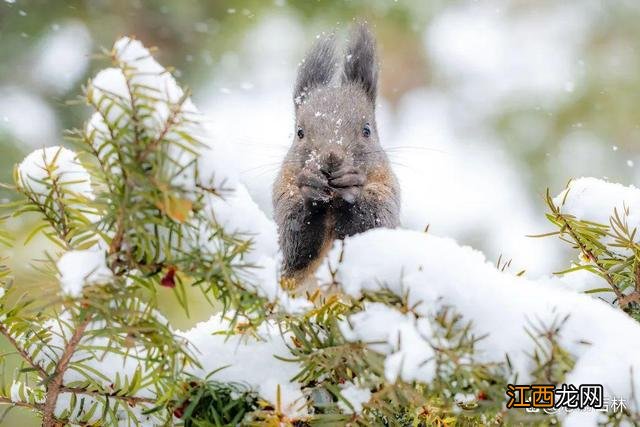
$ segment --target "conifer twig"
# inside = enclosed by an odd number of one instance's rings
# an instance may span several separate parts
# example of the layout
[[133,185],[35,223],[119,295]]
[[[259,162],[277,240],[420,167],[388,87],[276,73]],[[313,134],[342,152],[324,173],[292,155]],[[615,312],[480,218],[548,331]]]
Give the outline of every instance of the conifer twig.
[[47,385],[46,399],[43,408],[43,427],[55,427],[56,421],[54,413],[58,396],[62,388],[63,377],[68,367],[72,357],[76,350],[85,332],[87,327],[91,320],[91,316],[87,316],[76,328],[74,332],[65,347],[62,355],[57,364],[56,369],[50,381]]
[[135,396],[119,395],[114,393],[110,393],[98,391],[88,390],[84,388],[76,387],[61,386],[59,390],[61,392],[63,392],[86,395],[104,398],[111,398],[124,401],[129,404],[134,405],[142,403],[153,404],[157,404],[156,400],[149,398]]
[[21,347],[13,336],[9,332],[4,324],[0,323],[0,333],[8,340],[11,345],[30,366],[38,373],[41,378],[45,379],[49,376],[42,366],[39,365],[24,348]]
[[14,406],[22,407],[30,409],[42,409],[42,405],[37,403],[31,403],[20,401],[14,401],[7,397],[0,396],[0,404],[8,404]]
[[581,240],[573,228],[563,215],[558,212],[555,212],[557,217],[563,224],[567,231],[575,241],[581,251],[589,261],[593,262],[603,276],[614,292],[621,306],[625,306],[622,303],[625,297],[623,293],[618,288],[608,270],[600,263],[598,259],[593,253]]

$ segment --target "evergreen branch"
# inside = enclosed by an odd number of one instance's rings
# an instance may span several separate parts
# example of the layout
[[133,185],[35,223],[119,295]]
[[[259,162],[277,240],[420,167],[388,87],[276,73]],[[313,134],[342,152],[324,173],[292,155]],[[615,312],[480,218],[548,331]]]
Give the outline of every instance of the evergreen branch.
[[559,218],[563,223],[569,233],[579,247],[580,250],[589,261],[593,262],[605,279],[615,294],[618,301],[622,300],[624,296],[616,284],[608,270],[604,267],[593,253],[582,241],[571,225],[569,223],[564,216],[560,215]]
[[49,213],[35,197],[28,191],[22,191],[22,193],[37,210],[43,216],[45,220],[54,231],[60,241],[62,241],[57,243],[61,245],[66,249],[70,249],[69,243],[65,238],[63,232],[62,235],[59,229],[58,231],[57,223],[54,219],[50,217]]
[[618,288],[613,278],[607,269],[602,265],[597,257],[593,253],[581,240],[573,228],[563,215],[559,215],[559,218],[563,223],[569,233],[579,247],[584,256],[596,266],[616,295],[616,298],[620,301],[625,297]]
[[632,303],[636,303],[640,302],[640,292],[634,290],[631,294],[623,296],[619,301],[620,306],[624,308],[625,307]]
[[60,237],[70,248],[71,244],[69,237],[68,236],[70,232],[68,222],[66,217],[65,208],[62,195],[59,186],[58,178],[50,175],[52,182],[52,192],[56,195],[55,200],[57,204],[60,211],[60,224],[62,228],[62,233]]
[[113,393],[89,390],[79,387],[72,387],[61,385],[58,392],[65,392],[109,399],[110,398],[114,399],[121,400],[131,405],[135,405],[144,403],[149,404],[156,405],[157,403],[156,399],[134,396],[120,395]]
[[35,403],[31,403],[20,401],[14,401],[7,397],[1,396],[0,397],[0,404],[8,404],[14,406],[26,408],[33,410],[42,410],[43,406],[42,404]]
[[[107,162],[105,165],[105,163],[99,154],[99,150],[95,147],[93,143],[86,134],[87,133],[82,133],[80,138],[84,139],[85,146],[88,146],[91,154],[98,162],[103,173],[108,186],[111,193],[115,193],[109,176],[112,172]],[[100,115],[104,123],[108,130],[110,135],[111,141],[115,141],[116,137],[110,123],[107,122],[106,117],[102,111],[98,107],[91,98],[93,97],[86,97],[89,98],[89,103]],[[99,132],[96,128],[93,132]]]
[[43,379],[49,378],[49,374],[45,371],[43,367],[38,364],[25,349],[21,347],[13,336],[9,332],[4,324],[0,322],[0,333],[8,340],[10,344],[20,355],[39,375]]
[[637,260],[636,262],[634,271],[635,275],[635,291],[636,293],[640,293],[640,264]]
[[[87,97],[89,101],[89,105],[92,106],[95,111],[97,111],[108,130],[111,141],[114,143],[118,140],[118,136],[115,131],[106,114],[100,109],[98,104],[95,102],[91,96]],[[88,144],[91,146],[91,151],[94,156],[100,163],[104,173],[107,178],[113,171],[108,168],[105,169],[103,162],[100,157],[98,152],[92,144]],[[125,164],[122,154],[121,150],[116,150],[116,154],[118,158],[118,161],[121,166]],[[122,167],[120,168],[124,182],[128,184],[128,174],[125,168]]]
[[64,349],[61,357],[57,364],[55,371],[47,385],[47,393],[46,400],[43,406],[43,427],[56,427],[56,422],[54,414],[58,396],[61,391],[64,374],[69,366],[72,357],[84,334],[92,316],[87,316],[83,321],[79,323]]
[[625,296],[616,285],[614,280],[607,268],[602,265],[598,258],[587,246],[581,239],[570,223],[554,204],[548,190],[547,191],[547,201],[556,219],[562,223],[562,228],[565,229],[572,238],[585,257],[597,267],[600,273],[605,279],[616,295],[617,299],[622,306],[621,301]]
[[[125,233],[124,224],[125,209],[121,206],[118,212],[118,216],[116,222],[116,231],[114,236],[110,243],[108,252],[110,256],[116,254],[120,252]],[[114,259],[112,266],[112,270],[115,270],[115,265],[118,260]]]
[[131,117],[133,125],[134,131],[134,145],[137,146],[139,145],[142,133],[140,126],[140,122],[138,108],[135,102],[136,98],[135,93],[132,87],[132,83],[130,78],[129,69],[125,65],[118,61],[118,65],[122,72],[124,77],[125,77],[125,81],[130,100],[131,100]]
[[151,154],[162,141],[166,136],[171,129],[175,124],[179,114],[182,112],[183,103],[189,98],[189,94],[186,90],[183,95],[176,104],[172,105],[169,117],[165,120],[164,125],[162,129],[157,138],[147,145],[138,157],[139,162],[143,162],[149,154]]

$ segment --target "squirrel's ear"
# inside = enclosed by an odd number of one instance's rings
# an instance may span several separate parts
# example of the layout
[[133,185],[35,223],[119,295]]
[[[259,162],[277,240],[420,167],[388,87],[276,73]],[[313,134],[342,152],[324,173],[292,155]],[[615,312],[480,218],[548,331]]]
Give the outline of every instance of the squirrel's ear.
[[361,85],[365,91],[371,102],[375,104],[377,90],[378,68],[376,53],[376,42],[374,37],[367,27],[366,23],[359,23],[352,29],[347,48],[344,66],[343,83],[356,83]]
[[294,102],[296,106],[303,102],[308,93],[315,87],[327,85],[332,79],[335,73],[336,68],[335,47],[335,41],[333,33],[320,38],[311,49],[299,67],[298,74],[294,90]]

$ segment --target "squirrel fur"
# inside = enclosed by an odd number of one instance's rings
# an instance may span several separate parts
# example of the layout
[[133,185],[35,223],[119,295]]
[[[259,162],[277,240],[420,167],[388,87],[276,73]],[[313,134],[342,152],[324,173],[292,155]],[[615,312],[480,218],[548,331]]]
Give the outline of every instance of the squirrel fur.
[[337,58],[334,35],[323,37],[316,42],[299,68],[294,90],[295,124],[293,140],[273,187],[273,203],[283,260],[282,275],[299,283],[315,270],[335,240],[378,227],[395,228],[399,224],[400,195],[398,183],[379,141],[375,115],[378,69],[374,36],[363,23],[353,27],[342,61]]

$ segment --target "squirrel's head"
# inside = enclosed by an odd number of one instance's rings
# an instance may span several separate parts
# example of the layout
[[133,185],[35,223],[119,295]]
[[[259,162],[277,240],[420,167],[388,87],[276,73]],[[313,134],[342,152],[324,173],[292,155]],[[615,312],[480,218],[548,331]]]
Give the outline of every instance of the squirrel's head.
[[294,91],[295,114],[296,118],[293,141],[289,157],[289,166],[301,168],[317,168],[328,174],[343,166],[355,167],[366,173],[387,160],[379,144],[375,115],[378,69],[375,48],[375,39],[364,24],[359,24],[352,30],[342,59],[336,53],[334,35],[321,38],[310,51],[300,66]]

